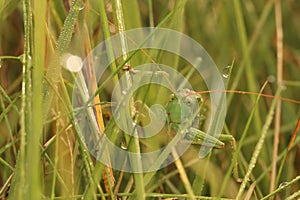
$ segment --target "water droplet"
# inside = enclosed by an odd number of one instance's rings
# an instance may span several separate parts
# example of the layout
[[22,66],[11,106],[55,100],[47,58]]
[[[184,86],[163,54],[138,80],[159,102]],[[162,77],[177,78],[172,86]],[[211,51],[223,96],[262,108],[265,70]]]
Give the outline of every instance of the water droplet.
[[25,62],[25,54],[23,54],[19,56],[20,63],[21,62],[24,66]]
[[2,59],[0,59],[0,69],[2,66]]
[[[24,54],[20,55],[19,58],[20,62],[24,65],[26,62],[26,55]],[[30,55],[29,54],[27,59],[29,63],[30,61],[31,63],[31,59],[32,59]]]
[[137,126],[136,125],[136,123],[134,122],[132,122],[133,127]]
[[276,79],[274,75],[269,75],[267,78],[267,79],[270,83],[274,83]]
[[126,95],[127,93],[126,89],[125,91],[124,89],[122,92],[123,95]]
[[86,6],[82,3],[79,8],[79,11],[83,10],[85,7]]
[[279,188],[283,188],[287,186],[288,184],[288,182],[282,182],[279,186]]
[[121,149],[127,151],[128,149],[128,148],[125,141],[122,141],[121,145]]
[[223,68],[222,76],[225,78],[229,78],[231,71],[231,66],[227,66]]

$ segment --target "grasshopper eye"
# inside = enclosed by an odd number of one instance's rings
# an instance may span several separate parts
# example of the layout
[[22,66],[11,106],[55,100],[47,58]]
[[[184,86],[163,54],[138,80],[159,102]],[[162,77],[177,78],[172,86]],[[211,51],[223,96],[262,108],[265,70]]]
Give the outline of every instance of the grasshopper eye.
[[193,101],[192,97],[187,97],[185,103],[189,105],[191,105]]
[[196,98],[201,101],[202,101],[203,97],[202,99],[202,95],[198,94],[197,93]]
[[170,101],[174,101],[175,99],[175,94],[171,94],[169,100]]

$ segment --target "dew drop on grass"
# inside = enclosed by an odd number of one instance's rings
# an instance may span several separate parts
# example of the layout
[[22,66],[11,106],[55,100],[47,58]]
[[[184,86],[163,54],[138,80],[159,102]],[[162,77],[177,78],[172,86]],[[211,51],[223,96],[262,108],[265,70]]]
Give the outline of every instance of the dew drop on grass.
[[84,2],[80,2],[80,4],[79,11],[83,10],[85,7]]
[[126,95],[127,93],[126,89],[125,91],[124,89],[122,92],[123,95]]
[[270,83],[274,83],[276,80],[275,76],[273,75],[269,75],[267,78],[267,79]]
[[0,70],[2,66],[2,59],[0,59]]
[[279,186],[279,188],[281,188],[285,187],[288,183],[289,182],[282,182]]
[[124,140],[121,144],[121,149],[127,151],[128,148]]
[[222,76],[227,79],[228,78],[229,78],[231,70],[231,66],[227,66],[225,67],[224,67],[222,72]]
[[25,62],[25,55],[23,54],[19,56],[20,63],[21,62],[24,66]]
[[[19,58],[20,62],[24,65],[26,64],[26,55],[24,54],[20,55]],[[29,55],[27,59],[28,62],[31,62],[31,58],[32,59],[30,55]]]

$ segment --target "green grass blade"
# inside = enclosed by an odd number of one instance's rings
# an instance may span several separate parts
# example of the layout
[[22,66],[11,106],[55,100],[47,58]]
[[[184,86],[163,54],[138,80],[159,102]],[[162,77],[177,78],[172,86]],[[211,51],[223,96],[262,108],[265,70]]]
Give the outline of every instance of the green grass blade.
[[[38,189],[38,194],[33,191],[28,190],[27,183],[27,174],[25,173],[28,166],[26,162],[28,158],[26,155],[26,135],[31,133],[31,127],[32,123],[31,114],[31,86],[32,82],[31,77],[31,59],[30,61],[31,53],[31,6],[29,0],[23,0],[23,8],[25,40],[24,46],[23,65],[22,97],[21,120],[21,144],[14,175],[12,182],[11,188],[11,192],[8,199],[14,199],[18,200],[24,198],[24,196],[31,197],[36,197],[40,195],[39,191]],[[38,176],[35,176],[34,180],[38,180]]]
[[[44,118],[46,117],[50,108],[52,100],[54,94],[53,87],[55,90],[57,84],[60,80],[61,69],[60,60],[62,55],[66,50],[68,47],[72,37],[74,29],[75,24],[77,20],[78,15],[81,9],[79,0],[74,0],[70,9],[68,16],[66,17],[62,31],[59,36],[57,43],[56,51],[54,56],[51,61],[46,74],[46,78],[48,82],[45,86],[44,90],[45,94],[44,101],[45,101],[44,105],[45,107]],[[52,86],[48,85],[51,84]]]
[[[254,151],[245,176],[241,185],[238,193],[236,197],[236,199],[241,199],[245,188],[248,181],[252,172],[253,168],[254,168],[257,161],[257,159],[261,150],[263,146],[266,135],[267,132],[273,119],[275,107],[277,102],[277,101],[276,97],[272,102],[267,116],[266,121],[262,129],[261,135],[259,140],[256,146]],[[277,91],[275,96],[279,96],[280,92],[281,92],[281,88],[280,87]]]
[[[229,167],[229,169],[226,175],[221,188],[220,192],[219,196],[220,195],[224,192],[225,188],[230,176],[231,172],[234,167],[234,165],[237,161],[238,159],[238,155],[240,154],[242,146],[243,146],[244,142],[245,139],[250,128],[251,123],[254,117],[254,114],[258,106],[258,103],[260,99],[260,97],[259,95],[256,99],[246,124],[241,137],[237,146],[236,152],[233,156],[232,162]],[[267,84],[267,81],[262,87],[259,93],[260,94],[262,93],[265,88]]]
[[[255,79],[254,72],[249,50],[247,34],[246,33],[245,23],[243,17],[242,9],[240,4],[240,0],[234,0],[233,2],[235,15],[236,17],[236,21],[238,29],[238,33],[241,43],[242,52],[245,59],[245,67],[246,65],[245,71],[248,83],[249,89],[252,91],[256,91],[257,87],[257,83]],[[256,131],[258,132],[259,131],[261,126],[261,122],[259,112],[256,112],[255,117],[256,118],[255,123]],[[253,96],[252,98],[253,102],[255,100]]]

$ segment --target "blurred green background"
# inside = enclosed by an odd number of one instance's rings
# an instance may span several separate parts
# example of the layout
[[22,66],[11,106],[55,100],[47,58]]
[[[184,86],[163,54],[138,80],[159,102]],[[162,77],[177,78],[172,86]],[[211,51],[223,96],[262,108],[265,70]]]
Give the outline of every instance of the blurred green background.
[[[300,189],[298,180],[292,181],[299,173],[299,137],[294,142],[289,150],[288,147],[299,118],[300,80],[300,3],[296,0],[239,1],[235,0],[114,0],[110,1],[98,0],[74,1],[62,0],[58,1],[24,0],[0,0],[0,157],[0,199],[8,199],[142,199],[194,199],[235,198],[242,189],[240,198],[259,199],[269,194],[282,183],[288,184],[287,189],[274,193],[279,199],[295,198]],[[155,26],[173,29],[185,33],[203,46],[215,62],[221,72],[227,66],[233,65],[227,88],[231,90],[240,90],[257,94],[243,94],[227,93],[227,113],[224,133],[233,135],[240,147],[237,156],[239,174],[242,179],[250,168],[249,164],[261,135],[266,131],[266,139],[258,152],[259,156],[244,188],[231,176],[232,151],[229,144],[223,149],[213,150],[211,155],[200,161],[197,156],[197,147],[190,148],[180,160],[184,167],[177,163],[162,169],[151,175],[125,173],[104,167],[89,154],[80,140],[70,110],[74,77],[70,72],[62,68],[58,59],[65,53],[71,53],[84,59],[97,44],[119,31],[122,24],[125,30],[142,27]],[[132,68],[150,59],[173,67],[185,75],[192,69],[187,63],[170,53],[148,50],[147,53],[140,51],[129,61]],[[284,86],[280,96],[287,99],[281,101],[281,117],[267,117],[273,98],[261,97],[257,106],[255,101],[262,86],[266,80],[270,80],[262,93],[274,95],[278,87],[278,79]],[[104,124],[108,132],[116,132],[123,138],[122,133],[115,130],[109,109],[103,107]],[[273,153],[276,149],[273,140],[276,126],[280,128],[277,163],[277,171],[271,171],[274,164]],[[100,101],[110,101],[112,82],[100,94]],[[204,90],[205,86],[199,78],[191,76],[190,83],[199,91]],[[166,97],[151,99],[156,93],[155,89],[149,89],[147,104],[153,104],[152,100],[166,102]],[[282,31],[283,37],[283,47],[278,49],[278,34]],[[278,53],[282,53],[283,68],[280,73],[280,61],[277,57]],[[112,67],[107,72],[107,77],[117,70]],[[106,180],[107,176],[114,176],[115,183]],[[268,118],[272,123],[268,129],[267,122]],[[124,15],[120,20],[118,13]],[[122,58],[115,65],[120,65]],[[255,112],[251,119],[251,111]],[[96,87],[102,86],[100,82]]]

